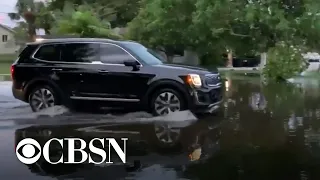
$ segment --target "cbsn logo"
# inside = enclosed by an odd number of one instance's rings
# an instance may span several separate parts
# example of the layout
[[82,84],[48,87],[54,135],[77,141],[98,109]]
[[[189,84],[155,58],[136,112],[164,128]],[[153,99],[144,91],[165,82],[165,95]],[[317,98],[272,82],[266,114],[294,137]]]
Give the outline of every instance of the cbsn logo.
[[[114,138],[95,138],[89,141],[89,154],[84,150],[87,146],[87,142],[82,139],[78,138],[65,138],[61,139],[53,138],[49,140],[44,144],[43,148],[41,148],[40,144],[35,140],[31,138],[27,138],[22,140],[17,144],[16,149],[16,156],[22,163],[27,164],[32,164],[36,162],[40,159],[42,154],[47,162],[51,164],[57,164],[61,163],[72,164],[78,164],[83,163],[88,160],[89,163],[97,164],[108,163],[113,163],[110,159],[111,154],[110,151],[112,146],[119,157],[123,163],[126,163],[126,142],[129,138],[121,138],[122,142],[123,140],[124,149],[122,150],[117,142]],[[63,153],[59,160],[53,163],[50,159],[50,144],[55,141],[58,142],[62,148],[67,148],[67,161],[64,161]],[[75,161],[75,152],[81,152],[81,161]],[[94,154],[102,157],[102,160],[98,162],[94,161],[92,157]],[[99,141],[103,148],[96,147],[93,143]],[[104,149],[106,142],[108,143],[108,151],[106,153]],[[80,141],[80,148],[75,148],[75,144]],[[68,142],[67,143],[67,147],[64,147],[64,141]],[[107,157],[107,153],[108,153],[108,161],[106,161]]]

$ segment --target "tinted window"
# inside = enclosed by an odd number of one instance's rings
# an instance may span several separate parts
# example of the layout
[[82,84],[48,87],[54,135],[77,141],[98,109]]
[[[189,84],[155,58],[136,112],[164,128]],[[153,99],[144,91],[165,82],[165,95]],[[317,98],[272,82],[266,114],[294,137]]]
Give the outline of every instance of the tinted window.
[[151,49],[148,49],[146,50],[157,58],[162,61],[166,61],[166,60],[162,55],[155,51]]
[[129,42],[131,43],[126,43],[125,46],[132,51],[135,55],[139,57],[139,60],[141,60],[150,65],[153,65],[162,64],[162,58],[160,58],[158,54],[153,51],[151,52],[150,50],[152,49],[148,49],[142,45],[137,43]]
[[37,48],[39,46],[33,45],[28,45],[24,48],[19,50],[20,51],[19,58],[19,62],[23,63],[28,62],[32,54]]
[[35,58],[48,61],[60,61],[60,53],[61,55],[60,46],[58,45],[43,45],[36,53],[34,56]]
[[97,61],[99,60],[98,57],[99,46],[98,44],[90,43],[70,43],[72,44],[68,44],[64,45],[64,47],[62,55],[63,61],[68,62],[76,62],[89,63],[93,61]]
[[125,51],[119,47],[114,45],[106,44],[101,44],[100,47],[100,59],[103,63],[116,64],[124,64],[122,63],[126,60],[134,60],[130,54],[129,54]]

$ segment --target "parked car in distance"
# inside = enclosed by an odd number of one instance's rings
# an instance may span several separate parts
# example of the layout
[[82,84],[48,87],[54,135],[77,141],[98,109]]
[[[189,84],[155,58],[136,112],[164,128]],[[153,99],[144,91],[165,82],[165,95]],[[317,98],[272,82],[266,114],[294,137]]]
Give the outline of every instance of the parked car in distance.
[[222,100],[222,88],[221,77],[217,71],[211,72],[205,69],[190,66],[167,64],[164,63],[155,56],[145,47],[138,43],[130,41],[118,41],[106,39],[82,38],[69,38],[65,39],[55,39],[45,40],[28,44],[11,67],[11,72],[13,84],[12,89],[14,97],[30,104],[32,110],[36,112],[42,109],[56,105],[65,105],[70,107],[79,102],[92,102],[89,104],[96,104],[117,107],[135,106],[151,112],[155,115],[163,115],[174,111],[190,109],[195,112],[213,112],[217,110]]

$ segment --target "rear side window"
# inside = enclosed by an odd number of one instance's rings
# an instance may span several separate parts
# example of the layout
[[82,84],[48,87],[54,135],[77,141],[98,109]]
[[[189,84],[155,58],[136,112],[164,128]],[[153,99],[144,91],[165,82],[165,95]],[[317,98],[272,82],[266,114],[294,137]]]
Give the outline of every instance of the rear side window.
[[41,46],[34,56],[34,58],[47,61],[60,61],[61,54],[61,50],[60,45],[44,45],[42,46]]
[[35,45],[28,45],[20,52],[19,57],[23,58],[30,57],[32,53],[36,50],[37,46]]
[[21,63],[25,63],[29,61],[27,60],[29,60],[31,56],[34,52],[38,46],[36,45],[26,45],[28,46],[24,46],[26,47],[22,49],[22,51],[20,50],[18,61]]
[[65,44],[63,50],[62,54],[62,58],[64,62],[71,62],[86,63],[90,63],[94,61],[98,61],[100,59],[98,58],[99,52],[99,45],[94,43],[72,43],[68,44]]

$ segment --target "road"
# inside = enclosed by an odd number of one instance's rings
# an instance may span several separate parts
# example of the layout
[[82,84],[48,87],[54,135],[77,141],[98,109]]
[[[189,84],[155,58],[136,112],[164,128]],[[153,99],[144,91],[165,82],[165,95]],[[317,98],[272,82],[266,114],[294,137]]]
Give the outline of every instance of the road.
[[[31,171],[28,167],[19,162],[14,152],[16,131],[19,129],[26,128],[32,126],[41,126],[41,125],[66,127],[72,124],[85,124],[89,123],[96,124],[106,124],[116,122],[130,123],[134,122],[138,124],[141,122],[150,122],[160,120],[150,116],[150,114],[143,112],[130,113],[117,116],[105,113],[106,114],[94,114],[70,112],[67,108],[59,106],[37,113],[33,113],[30,108],[29,105],[13,98],[11,90],[11,82],[7,81],[0,81],[0,160],[0,177],[6,177],[6,180],[13,179],[30,179],[34,180],[43,179],[56,179],[44,176],[39,176]],[[187,119],[191,120],[196,119],[190,112],[183,112],[175,116],[168,117],[168,119],[175,119],[175,121],[179,121],[179,119]],[[166,176],[158,168],[145,169],[143,173],[144,178],[152,176],[152,173],[158,173],[162,174],[161,178]],[[96,173],[88,172],[90,177]]]
[[[151,117],[150,114],[141,112],[125,114],[116,116],[106,113],[98,114],[74,113],[63,107],[58,106],[39,113],[32,113],[28,105],[14,99],[11,94],[10,82],[0,82],[0,176],[7,180],[78,179],[90,180],[95,179],[121,180],[128,179],[136,180],[217,179],[244,179],[248,177],[252,179],[295,179],[316,180],[320,179],[320,127],[319,80],[312,81],[312,83],[302,80],[293,84],[281,84],[262,86],[261,82],[250,79],[230,79],[228,87],[225,92],[225,101],[222,114],[215,116],[211,116],[198,120],[187,111],[174,114],[164,118]],[[15,152],[15,139],[23,139],[29,137],[46,142],[51,137],[76,137],[92,139],[94,137],[128,137],[128,162],[138,162],[136,166],[130,168],[122,164],[109,166],[96,166],[91,164],[69,165],[62,164],[51,166],[44,162],[37,162],[36,166],[28,166],[21,163],[17,160]]]
[[[11,81],[0,81],[0,123],[3,122],[3,123],[14,122],[17,124],[50,123],[55,123],[68,120],[68,124],[72,121],[84,121],[89,120],[87,121],[98,120],[113,120],[116,118],[117,122],[121,116],[121,119],[147,118],[153,117],[151,115],[145,112],[138,112],[125,114],[118,117],[114,115],[109,114],[108,111],[97,113],[91,113],[71,112],[66,108],[62,106],[58,106],[48,109],[41,111],[43,112],[33,113],[31,109],[28,104],[21,101],[15,99],[12,94],[11,89]],[[47,122],[41,122],[45,120]]]

